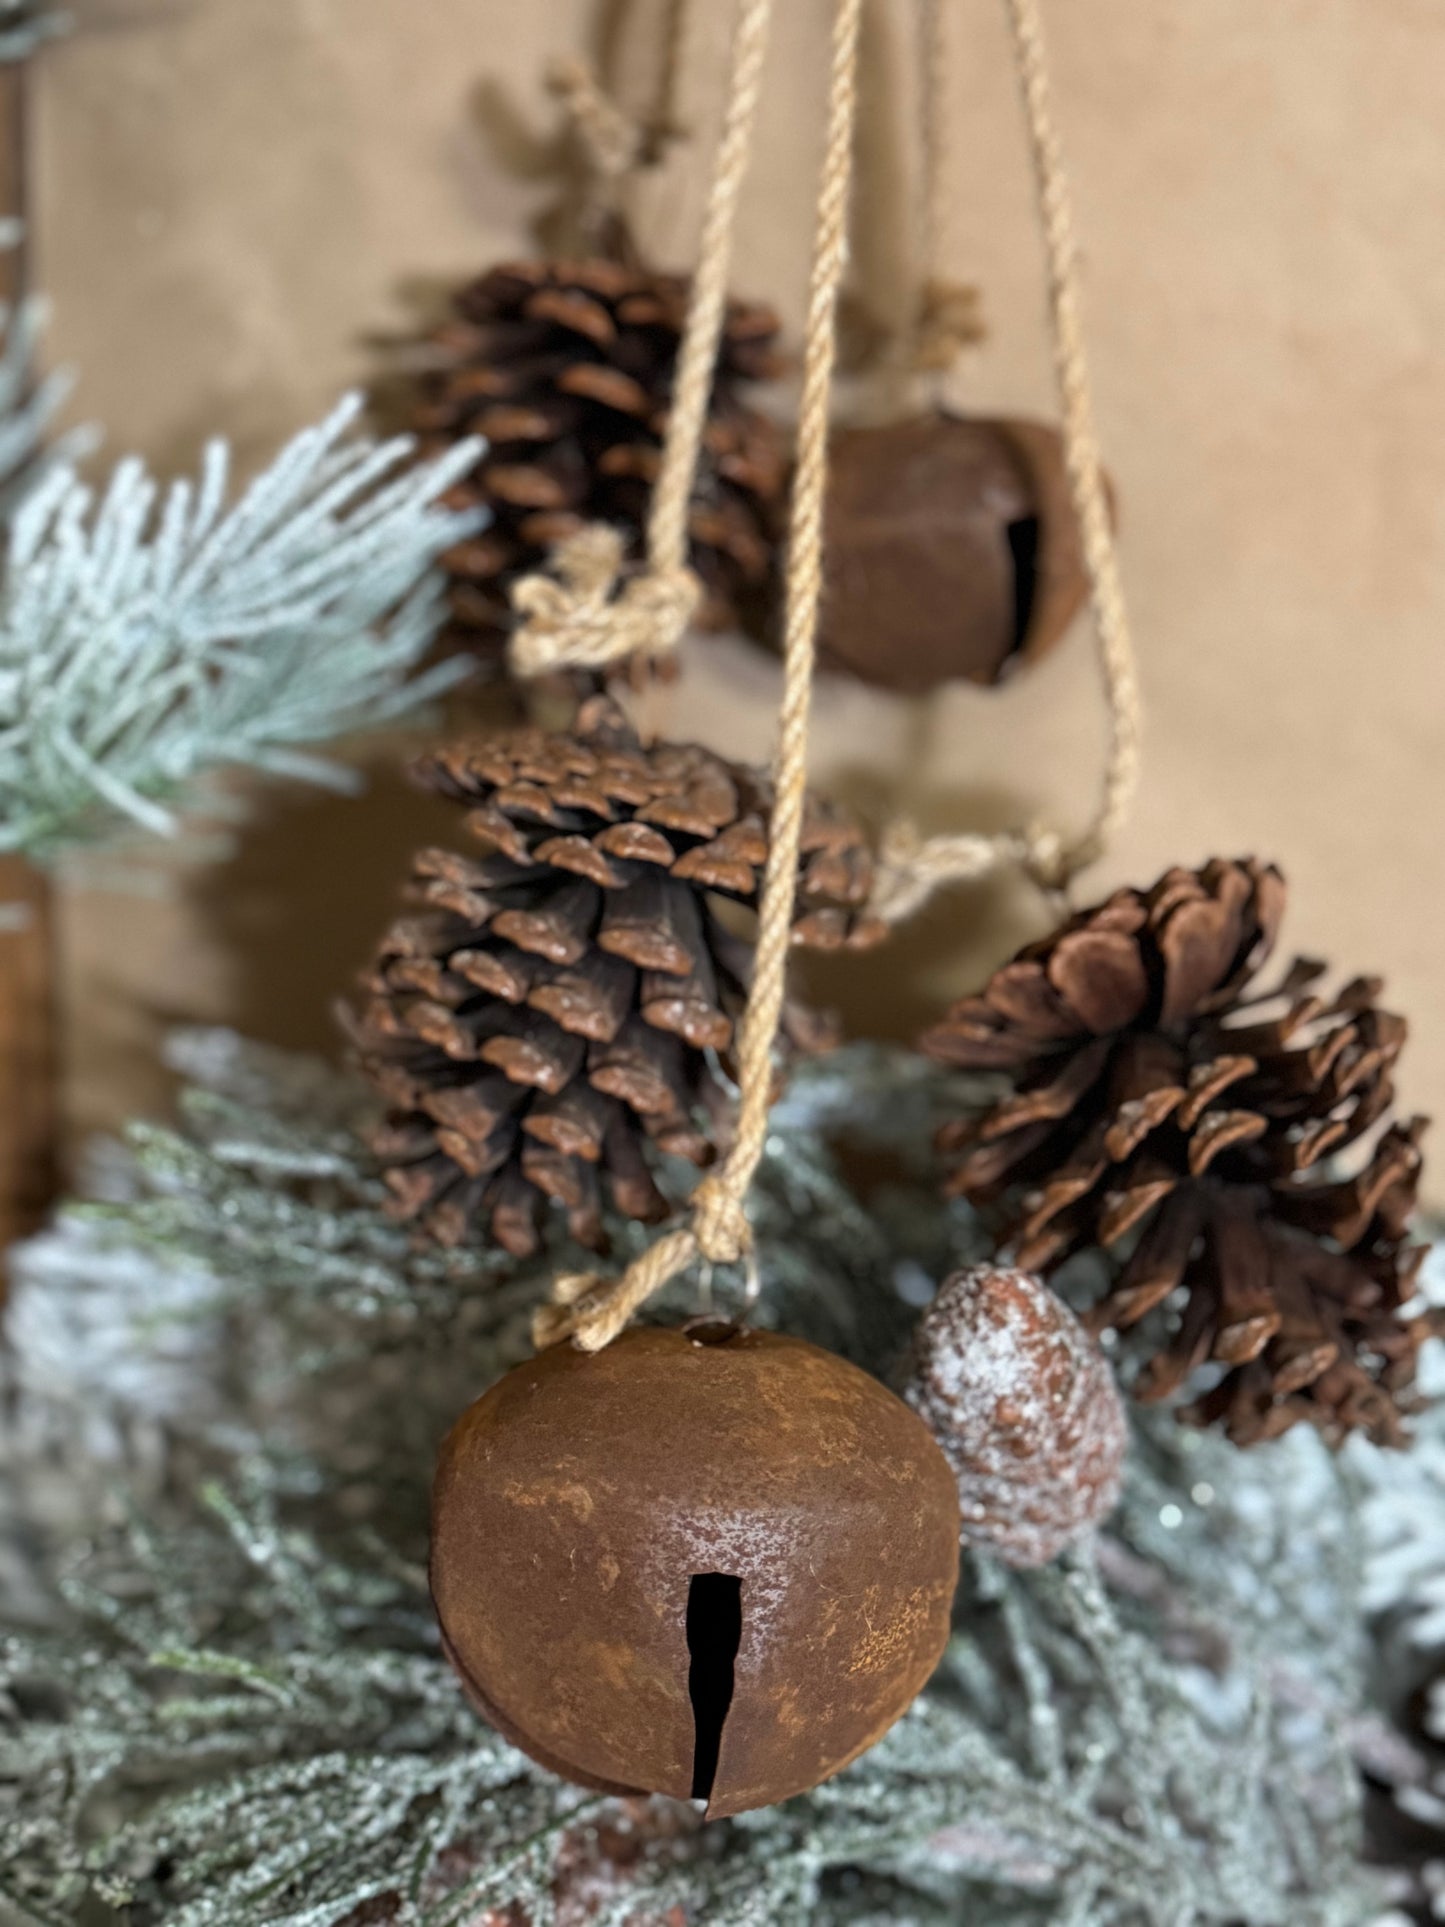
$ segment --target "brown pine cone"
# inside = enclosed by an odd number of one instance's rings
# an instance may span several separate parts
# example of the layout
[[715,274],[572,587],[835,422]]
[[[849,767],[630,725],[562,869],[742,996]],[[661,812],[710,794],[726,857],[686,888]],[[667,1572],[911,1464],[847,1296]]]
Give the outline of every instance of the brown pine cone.
[[1334,1441],[1353,1429],[1394,1444],[1427,1321],[1400,1318],[1424,1250],[1407,1243],[1425,1121],[1386,1122],[1406,1023],[1378,1006],[1379,980],[1355,978],[1330,1000],[1312,990],[1326,966],[1298,959],[1278,984],[1262,990],[1252,981],[1271,952],[1286,900],[1281,874],[1251,859],[1169,871],[1150,891],[1121,890],[1000,968],[980,995],[962,1000],[923,1042],[930,1054],[960,1069],[1005,1072],[1015,1088],[984,1113],[945,1130],[942,1148],[956,1160],[952,1188],[979,1205],[1002,1204],[1015,1263],[1047,1272],[1090,1245],[1123,1256],[1112,1287],[1089,1316],[1093,1328],[1130,1326],[1179,1291],[1183,1305],[1170,1341],[1133,1388],[1145,1400],[1174,1394],[1208,1361],[1218,1379],[1184,1414],[1196,1423],[1220,1422],[1237,1443],[1253,1443],[1309,1419]]
[[[592,521],[621,527],[639,557],[652,486],[659,467],[689,290],[687,280],[605,260],[528,262],[497,267],[457,293],[454,318],[421,346],[425,364],[411,418],[424,452],[438,452],[466,435],[482,434],[489,446],[477,469],[450,494],[453,507],[488,509],[492,523],[443,558],[452,580],[453,639],[498,666],[512,622],[508,591],[518,576],[543,567],[556,544]],[[691,561],[704,585],[703,626],[727,627],[744,620],[766,597],[783,531],[788,460],[782,431],[739,398],[743,384],[777,374],[777,317],[764,306],[734,301],[728,307],[690,515]]]
[[929,1426],[958,1479],[963,1542],[1021,1568],[1045,1564],[1113,1509],[1118,1497],[1128,1440],[1127,1424],[1110,1367],[1078,1319],[1047,1285],[1029,1273],[981,1265],[947,1279],[915,1328],[913,1369],[903,1395]]
[[[414,861],[412,894],[424,912],[391,928],[364,983],[370,1000],[348,1020],[365,1068],[388,1100],[391,1115],[378,1145],[397,1210],[448,1244],[488,1236],[519,1257],[537,1249],[540,1208],[548,1197],[562,1205],[573,1237],[591,1247],[601,1242],[601,1175],[623,1216],[653,1221],[668,1209],[649,1170],[648,1145],[700,1165],[710,1162],[730,1128],[727,1062],[751,972],[752,944],[718,902],[755,909],[766,859],[771,798],[766,778],[695,746],[640,745],[613,704],[594,697],[566,735],[531,729],[430,754],[416,768],[421,784],[463,805],[476,854],[424,849]],[[821,949],[871,942],[884,928],[866,912],[873,867],[858,827],[820,803],[808,806],[793,938]],[[790,1040],[805,1047],[826,1041],[816,1021],[791,1008]]]

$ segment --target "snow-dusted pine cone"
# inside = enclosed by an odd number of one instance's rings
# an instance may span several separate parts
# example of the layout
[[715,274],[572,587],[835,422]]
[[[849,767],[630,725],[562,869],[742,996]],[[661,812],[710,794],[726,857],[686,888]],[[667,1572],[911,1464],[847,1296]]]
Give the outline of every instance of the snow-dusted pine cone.
[[1095,1343],[1066,1304],[1041,1280],[1027,1272],[979,1266],[949,1277],[918,1323],[905,1397],[928,1425],[958,1478],[963,1542],[1020,1568],[1045,1564],[1114,1508],[1127,1446],[1127,1423],[1111,1370]]
[[[667,1212],[652,1173],[654,1150],[706,1165],[730,1135],[733,1098],[726,1071],[753,964],[747,913],[757,908],[772,802],[768,778],[694,745],[641,745],[614,704],[591,699],[567,733],[528,729],[431,753],[416,767],[417,780],[461,809],[471,850],[425,849],[414,859],[411,896],[422,908],[386,933],[349,1025],[364,1067],[389,1103],[388,1122],[377,1142],[396,1211],[448,1244],[490,1239],[520,1258],[537,1249],[546,1200],[562,1208],[573,1238],[593,1248],[601,1242],[603,1191],[619,1214],[646,1222]],[[884,929],[867,911],[873,863],[860,827],[825,803],[807,802],[792,935],[796,945],[829,949],[872,942]],[[822,1043],[827,1028],[793,1004],[784,1023],[793,1044]]]

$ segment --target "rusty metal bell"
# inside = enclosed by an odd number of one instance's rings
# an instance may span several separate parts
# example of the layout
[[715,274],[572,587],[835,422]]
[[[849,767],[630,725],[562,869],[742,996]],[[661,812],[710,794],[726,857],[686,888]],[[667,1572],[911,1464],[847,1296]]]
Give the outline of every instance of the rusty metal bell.
[[1067,630],[1087,596],[1087,577],[1058,430],[1031,420],[964,417],[938,411],[898,422],[838,430],[830,440],[825,552],[826,573],[819,639],[824,661],[876,686],[919,695],[954,680],[996,685],[1047,653]]
[[702,1802],[717,1817],[790,1798],[835,1773],[876,1741],[910,1705],[942,1655],[957,1576],[959,1520],[955,1479],[924,1424],[884,1386],[842,1359],[801,1340],[709,1322],[679,1329],[632,1328],[595,1356],[560,1344],[511,1372],[465,1412],[443,1444],[433,1495],[431,1581],[447,1651],[478,1708],[512,1742],[559,1776],[609,1792],[657,1792]]

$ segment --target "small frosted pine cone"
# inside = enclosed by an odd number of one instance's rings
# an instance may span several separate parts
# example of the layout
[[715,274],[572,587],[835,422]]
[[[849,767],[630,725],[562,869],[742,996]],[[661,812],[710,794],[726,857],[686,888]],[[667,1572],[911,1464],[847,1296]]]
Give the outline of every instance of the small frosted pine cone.
[[[508,593],[519,576],[544,567],[555,546],[590,522],[622,528],[637,558],[666,430],[689,292],[687,280],[608,260],[526,262],[496,267],[458,292],[453,317],[414,352],[422,367],[410,416],[424,452],[436,452],[469,435],[486,437],[487,453],[449,499],[459,508],[485,507],[491,525],[442,558],[452,580],[452,638],[498,666],[513,622]],[[780,428],[741,399],[747,385],[776,375],[778,318],[762,305],[733,300],[728,306],[689,518],[690,559],[704,585],[702,627],[733,627],[766,602],[786,519],[787,443]]]
[[[752,938],[723,905],[755,910],[768,848],[769,780],[696,746],[641,745],[613,704],[594,697],[567,734],[528,729],[425,756],[415,770],[421,784],[461,805],[474,854],[427,848],[414,859],[412,895],[422,909],[387,932],[364,986],[369,997],[347,1020],[365,1068],[388,1101],[389,1117],[377,1144],[397,1211],[447,1244],[490,1238],[519,1257],[537,1249],[543,1203],[555,1199],[577,1241],[595,1248],[602,1238],[603,1181],[619,1214],[647,1222],[667,1211],[651,1170],[653,1149],[706,1165],[731,1134],[729,1059],[752,968]],[[867,944],[884,933],[867,911],[873,865],[859,828],[825,804],[809,802],[799,872],[793,941],[822,949]],[[790,1042],[805,1049],[829,1041],[827,1027],[793,1004],[785,1022]]]
[[1131,1326],[1168,1300],[1179,1306],[1171,1335],[1132,1388],[1144,1400],[1174,1395],[1208,1363],[1217,1381],[1184,1412],[1193,1423],[1220,1423],[1238,1444],[1255,1443],[1307,1419],[1333,1441],[1356,1429],[1382,1443],[1400,1442],[1402,1409],[1429,1321],[1402,1317],[1423,1252],[1406,1235],[1421,1166],[1422,1119],[1391,1123],[1392,1071],[1407,1035],[1404,1020],[1378,1007],[1379,980],[1356,977],[1331,998],[1314,990],[1326,966],[1300,959],[1266,989],[1253,981],[1271,953],[1286,901],[1280,872],[1250,859],[1168,871],[1150,891],[1123,889],[1000,967],[981,994],[958,1003],[923,1045],[950,1066],[1007,1074],[1012,1092],[942,1135],[956,1193],[1004,1212],[1004,1237],[1018,1265],[1047,1272],[1089,1246],[1120,1258],[1113,1286],[1087,1317],[1094,1328]]
[[958,1480],[963,1542],[1020,1568],[1046,1564],[1110,1512],[1117,1501],[1128,1440],[1127,1422],[1110,1367],[1079,1320],[1048,1286],[1030,1273],[981,1265],[947,1279],[916,1326],[912,1370],[903,1395],[929,1426]]

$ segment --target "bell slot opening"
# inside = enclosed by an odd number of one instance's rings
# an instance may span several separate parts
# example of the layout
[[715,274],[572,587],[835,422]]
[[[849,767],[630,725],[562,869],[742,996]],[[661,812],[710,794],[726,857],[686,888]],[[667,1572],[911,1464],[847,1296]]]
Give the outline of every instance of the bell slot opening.
[[686,1636],[690,1656],[689,1693],[694,1715],[695,1739],[691,1796],[695,1801],[710,1801],[718,1767],[723,1730],[733,1697],[735,1660],[742,1640],[741,1579],[735,1575],[713,1572],[691,1575],[686,1614]]
[[1022,648],[1028,634],[1038,587],[1038,569],[1041,534],[1040,518],[1036,515],[1030,515],[1007,522],[1005,531],[1013,566],[1014,616],[1014,649]]

